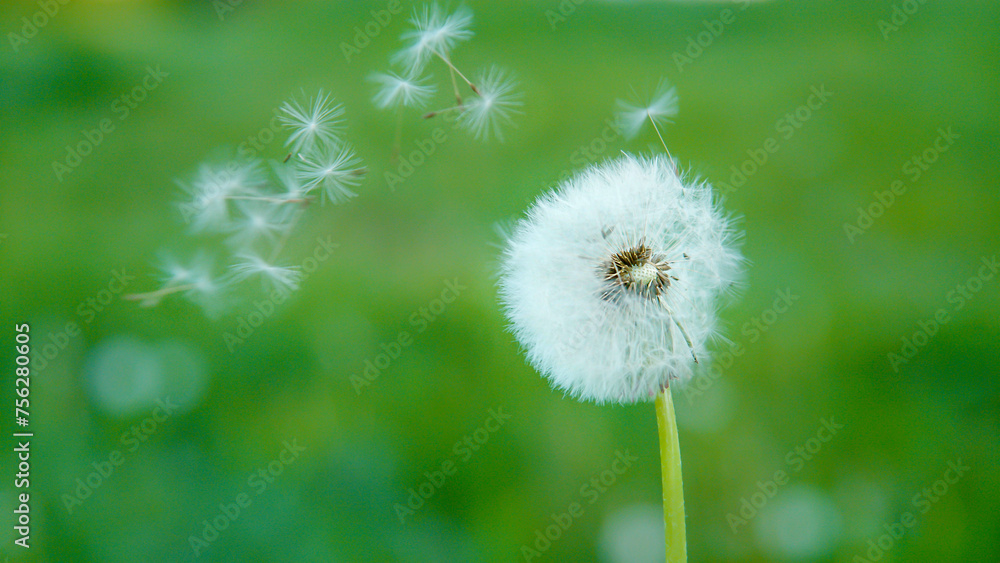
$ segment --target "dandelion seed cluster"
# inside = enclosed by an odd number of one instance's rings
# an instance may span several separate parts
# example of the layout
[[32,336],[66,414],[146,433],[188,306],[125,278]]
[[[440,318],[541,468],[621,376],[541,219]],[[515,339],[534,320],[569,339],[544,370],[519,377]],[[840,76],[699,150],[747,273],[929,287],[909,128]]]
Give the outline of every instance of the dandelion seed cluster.
[[290,152],[283,162],[272,161],[269,165],[259,158],[229,158],[220,162],[203,164],[193,179],[179,184],[189,197],[179,205],[182,215],[194,233],[226,237],[229,266],[219,266],[219,260],[202,249],[187,263],[167,254],[162,260],[162,287],[155,291],[127,296],[146,306],[155,306],[169,295],[180,294],[204,308],[211,316],[223,310],[230,302],[230,291],[235,284],[251,278],[260,278],[264,287],[287,291],[297,289],[302,274],[298,267],[278,264],[283,246],[308,205],[317,197],[338,204],[356,195],[351,189],[359,184],[365,171],[353,150],[343,139],[344,128],[341,119],[345,111],[326,93],[322,91],[307,101],[291,100],[280,106],[279,121],[290,132],[286,144]]
[[[425,109],[437,91],[429,76],[421,76],[431,61],[437,58],[450,75],[456,104],[424,114],[425,119],[444,114],[455,117],[457,123],[478,140],[503,139],[502,129],[513,124],[513,116],[521,112],[522,100],[515,83],[504,70],[492,65],[471,80],[452,62],[452,52],[457,45],[470,40],[474,35],[471,29],[474,14],[466,7],[460,7],[448,15],[436,3],[414,9],[410,22],[412,28],[403,33],[401,37],[404,47],[389,59],[402,70],[372,74],[371,80],[380,85],[372,100],[379,109],[394,109],[400,113],[404,107]],[[474,96],[464,101],[457,86],[460,80],[472,90]]]
[[719,297],[733,287],[740,270],[739,234],[706,183],[682,181],[668,156],[643,157],[627,156],[589,168],[539,198],[512,231],[503,258],[499,292],[513,333],[526,352],[529,362],[557,388],[586,401],[629,403],[653,399],[663,386],[690,378],[696,362],[708,359],[708,343],[716,334],[716,310]]

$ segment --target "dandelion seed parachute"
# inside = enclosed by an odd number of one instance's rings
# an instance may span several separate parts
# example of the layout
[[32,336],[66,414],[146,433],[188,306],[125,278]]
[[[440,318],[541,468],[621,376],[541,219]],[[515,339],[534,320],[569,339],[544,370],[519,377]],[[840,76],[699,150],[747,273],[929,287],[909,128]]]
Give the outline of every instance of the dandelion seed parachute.
[[434,84],[428,84],[426,79],[413,74],[403,77],[390,71],[391,72],[374,74],[369,78],[373,81],[381,85],[373,98],[375,105],[381,109],[386,109],[399,106],[416,107],[423,107],[436,91]]
[[450,14],[446,15],[437,3],[424,5],[422,11],[414,10],[410,21],[414,29],[404,32],[401,39],[409,45],[393,57],[394,62],[402,64],[412,73],[420,73],[432,56],[448,57],[451,50],[457,43],[468,40],[474,35],[470,29],[473,19],[472,12],[466,7],[460,7]]
[[342,105],[335,104],[331,96],[322,90],[306,104],[293,100],[282,105],[279,120],[285,127],[292,130],[285,144],[291,146],[292,152],[310,150],[319,145],[334,145],[339,143],[343,130],[341,119],[344,113]]
[[479,87],[480,95],[470,99],[459,116],[459,123],[472,133],[478,139],[487,140],[492,136],[499,141],[503,141],[502,127],[513,123],[512,115],[522,113],[519,109],[523,104],[520,93],[515,90],[517,84],[499,68],[493,67],[479,77]]
[[361,179],[359,174],[361,162],[350,147],[345,145],[335,146],[327,146],[323,145],[300,156],[300,161],[296,169],[297,179],[301,182],[304,189],[308,192],[316,188],[321,188],[328,199],[334,204],[339,203],[357,195],[350,188],[359,184]]
[[650,400],[669,382],[691,377],[696,358],[703,363],[708,357],[707,343],[716,333],[716,301],[737,279],[742,259],[738,248],[739,236],[706,183],[684,183],[667,156],[647,158],[628,156],[591,167],[538,199],[513,231],[504,252],[499,292],[513,333],[525,350],[530,363],[557,388],[586,401],[629,403]]
[[665,80],[661,80],[652,98],[643,103],[636,103],[624,100],[618,100],[619,111],[617,115],[619,122],[622,126],[627,138],[634,138],[645,124],[651,121],[657,129],[667,123],[678,113],[678,100],[676,89]]
[[287,290],[297,290],[303,274],[297,266],[280,266],[273,264],[257,255],[248,252],[237,257],[240,261],[233,265],[231,269],[235,281],[240,281],[255,276],[259,276],[266,286],[269,282],[273,288]]

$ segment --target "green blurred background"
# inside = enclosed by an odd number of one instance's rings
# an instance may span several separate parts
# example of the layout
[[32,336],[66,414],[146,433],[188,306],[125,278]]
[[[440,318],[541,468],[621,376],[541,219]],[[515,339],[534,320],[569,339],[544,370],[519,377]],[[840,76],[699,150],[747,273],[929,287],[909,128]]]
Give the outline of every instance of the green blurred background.
[[[651,130],[631,142],[604,132],[618,99],[650,89],[663,76],[677,86],[682,110],[664,136],[682,166],[720,186],[771,137],[779,146],[743,185],[726,191],[725,207],[743,218],[749,264],[742,299],[722,312],[727,336],[745,351],[722,368],[717,363],[675,396],[683,446],[690,561],[997,561],[1000,557],[998,402],[999,279],[981,266],[1000,251],[1000,198],[997,193],[1000,6],[992,2],[555,2],[473,2],[476,37],[453,52],[456,65],[474,72],[495,63],[517,75],[525,104],[503,143],[484,143],[413,112],[403,122],[404,155],[441,126],[448,138],[394,191],[385,182],[396,119],[372,106],[371,72],[386,70],[413,5],[407,2],[350,61],[341,47],[390,5],[385,2],[241,2],[221,11],[219,2],[44,2],[3,3],[0,235],[4,384],[0,554],[12,561],[656,561],[662,549],[658,452],[653,405],[595,406],[563,397],[526,365],[496,303],[497,223],[510,220],[565,172],[620,153],[656,150]],[[180,298],[146,310],[118,295],[98,312],[84,304],[107,294],[113,271],[134,276],[126,292],[156,289],[156,259],[165,247],[186,252],[220,243],[188,234],[178,209],[177,178],[189,178],[204,159],[261,133],[283,100],[324,88],[346,107],[347,135],[370,171],[355,200],[310,208],[285,253],[297,264],[326,236],[340,247],[232,353],[224,340],[254,308],[252,291],[232,310],[214,319]],[[35,359],[31,404],[31,545],[28,551],[14,545],[13,426],[13,324],[29,322],[34,346],[61,346],[52,359]],[[106,117],[115,129],[60,182],[52,165]],[[124,120],[111,103],[141,82],[151,64],[169,74]],[[351,383],[403,330],[413,338],[360,394]],[[905,189],[861,234],[844,232],[898,180]],[[833,94],[788,136],[781,121],[809,100],[813,86]],[[890,360],[943,308],[947,318],[905,363]],[[191,543],[213,519],[226,526],[196,555]],[[431,497],[400,522],[399,509],[422,484]],[[584,506],[566,530],[549,528],[574,501]],[[454,279],[466,289],[442,309],[434,302]],[[14,49],[26,17],[48,22]],[[607,472],[620,451],[638,459],[621,475]],[[930,149],[935,161],[916,176],[908,161]],[[410,317],[424,307],[438,312],[420,333]],[[511,417],[493,433],[482,429],[493,409]],[[445,70],[433,65],[441,106],[448,103]],[[797,296],[785,313],[773,309],[780,290]],[[959,135],[935,154],[939,127]],[[262,157],[283,158],[278,139],[263,146]],[[165,418],[154,400],[166,397],[179,405]],[[824,422],[843,426],[825,443]],[[265,481],[252,476],[269,467],[280,474]],[[957,480],[948,463],[969,466]],[[78,336],[65,335],[67,322],[82,327]],[[779,470],[788,483],[770,483]]]

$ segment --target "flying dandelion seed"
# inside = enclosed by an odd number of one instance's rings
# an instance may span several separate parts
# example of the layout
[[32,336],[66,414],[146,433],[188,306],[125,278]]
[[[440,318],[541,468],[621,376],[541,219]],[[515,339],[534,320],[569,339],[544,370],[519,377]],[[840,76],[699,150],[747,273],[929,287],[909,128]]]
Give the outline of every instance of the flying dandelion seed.
[[503,141],[502,128],[513,124],[512,115],[522,113],[519,109],[523,104],[520,93],[516,91],[516,83],[499,68],[493,67],[478,80],[480,95],[470,99],[459,115],[459,122],[478,139],[488,140],[491,136]]
[[424,107],[436,90],[433,84],[428,84],[427,79],[411,74],[404,78],[397,74],[390,71],[386,73],[377,73],[371,76],[371,80],[379,84],[379,88],[373,98],[375,105],[381,109],[386,109],[403,106],[410,107]]
[[445,15],[437,3],[425,6],[419,11],[415,7],[410,22],[414,28],[403,33],[400,39],[409,44],[393,57],[393,61],[403,65],[412,73],[420,73],[432,57],[436,56],[446,60],[451,50],[457,43],[471,39],[473,33],[470,29],[473,19],[473,14],[467,7],[461,7],[451,14]]
[[302,186],[307,192],[317,188],[322,189],[328,200],[335,204],[358,195],[349,188],[359,185],[361,178],[361,161],[348,146],[330,147],[322,146],[307,153],[300,155],[296,170],[297,177],[302,182]]
[[292,153],[312,149],[318,145],[331,145],[339,143],[343,129],[340,119],[344,113],[343,107],[334,103],[329,94],[321,91],[306,104],[293,100],[287,102],[282,105],[279,119],[284,126],[291,130],[286,145],[291,146]]
[[[653,96],[644,103],[635,101],[618,100],[619,111],[617,116],[628,139],[636,137],[644,125],[648,120],[652,124],[658,135],[662,137],[660,130],[664,125],[671,122],[671,118],[677,115],[679,100],[675,89],[665,79],[660,81]],[[633,91],[634,100],[638,100],[638,95]]]
[[230,267],[235,281],[241,281],[255,276],[260,278],[266,287],[269,284],[276,289],[297,290],[302,277],[302,272],[296,267],[288,267],[275,265],[255,254],[247,253],[237,257],[240,261]]

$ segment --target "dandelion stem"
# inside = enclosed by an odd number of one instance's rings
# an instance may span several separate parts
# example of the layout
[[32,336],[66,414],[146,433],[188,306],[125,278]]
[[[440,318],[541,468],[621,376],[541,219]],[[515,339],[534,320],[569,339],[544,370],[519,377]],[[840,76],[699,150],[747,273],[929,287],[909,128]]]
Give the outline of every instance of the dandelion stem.
[[460,111],[465,109],[464,106],[454,106],[452,107],[446,108],[439,110],[429,112],[424,114],[423,118],[426,119],[432,118],[439,114],[452,111]]
[[462,106],[463,102],[458,87],[454,68],[449,69],[454,92],[456,100],[458,106]]
[[[431,51],[439,58],[455,73],[472,89],[472,91],[478,95],[481,95],[477,87],[458,69],[445,57],[436,51]],[[461,105],[461,101],[459,98],[459,105]]]
[[243,200],[262,201],[281,204],[290,203],[310,203],[310,198],[281,198],[257,196],[226,196],[226,199],[235,200]]
[[397,164],[401,150],[401,141],[403,120],[402,109],[401,107],[397,107],[397,116],[395,133],[394,138],[394,142],[390,159],[390,164]]
[[668,157],[673,164],[676,172],[676,163],[671,155],[669,150],[666,145],[661,133],[655,121],[647,111],[647,115],[655,130]]
[[195,288],[196,284],[185,284],[181,285],[167,286],[155,291],[143,293],[129,294],[122,296],[123,299],[134,301],[142,301],[141,306],[146,307],[152,307],[158,305],[163,298],[174,293],[190,290]]
[[681,462],[677,426],[671,392],[667,384],[655,400],[660,444],[666,551],[666,563],[687,563],[685,519]]

